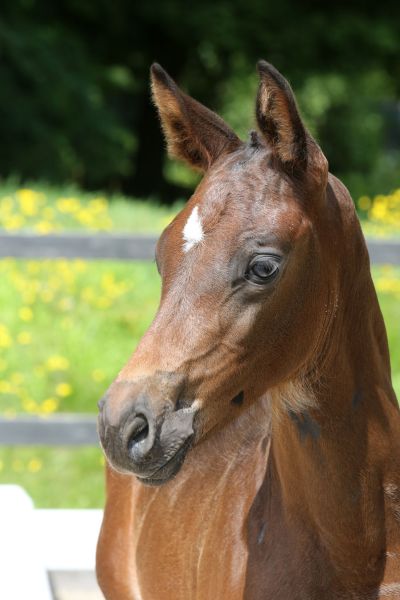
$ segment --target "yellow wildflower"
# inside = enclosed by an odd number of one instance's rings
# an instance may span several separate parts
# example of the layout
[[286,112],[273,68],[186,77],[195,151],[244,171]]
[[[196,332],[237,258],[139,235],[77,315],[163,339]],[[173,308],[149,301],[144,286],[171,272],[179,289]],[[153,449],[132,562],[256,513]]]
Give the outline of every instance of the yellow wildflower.
[[82,209],[76,213],[75,217],[80,223],[84,225],[89,226],[93,224],[93,216],[88,210]]
[[30,274],[35,275],[39,273],[40,271],[41,265],[39,261],[34,260],[30,260],[27,264],[27,272]]
[[17,230],[21,228],[25,224],[25,220],[22,215],[17,214],[13,214],[3,220],[3,225],[6,230]]
[[30,459],[27,466],[28,466],[28,470],[32,473],[35,473],[41,470],[42,468],[42,462],[41,460],[36,458],[31,458],[33,459]]
[[72,265],[77,273],[82,273],[86,271],[87,269],[87,263],[84,261],[80,259],[76,259],[78,260],[73,261]]
[[20,319],[27,322],[32,320],[33,316],[33,312],[31,308],[27,306],[26,307],[22,307],[19,311],[19,315]]
[[0,324],[0,347],[2,348],[6,348],[11,346],[12,344],[12,339],[9,333],[7,328],[4,325]]
[[100,297],[99,299],[98,297],[96,304],[98,309],[106,309],[110,307],[112,303],[110,299],[105,297]]
[[40,404],[40,412],[44,414],[50,414],[56,411],[59,405],[59,401],[57,399],[53,398],[49,398]]
[[68,369],[70,364],[69,363],[68,359],[62,356],[57,355],[53,355],[48,358],[46,362],[47,369],[50,371],[55,371],[66,370]]
[[379,194],[372,199],[368,214],[370,221],[367,228],[372,230],[370,226],[383,226],[383,231],[376,230],[377,235],[382,235],[386,229],[386,231],[392,231],[391,228],[395,228],[396,232],[400,226],[400,188],[387,195]]
[[89,202],[89,207],[94,211],[92,212],[107,210],[108,206],[108,202],[106,198],[102,197],[96,197],[98,198],[91,199]]
[[8,394],[13,392],[13,387],[9,381],[5,380],[0,380],[0,393]]
[[111,290],[113,289],[115,285],[115,281],[114,274],[112,273],[106,273],[102,275],[101,280],[101,286],[106,290]]
[[40,198],[40,194],[30,189],[21,189],[17,191],[16,195],[19,201],[21,211],[24,215],[29,216],[33,216],[37,214],[38,208],[38,202]]
[[372,207],[370,211],[370,217],[373,219],[380,221],[384,220],[387,215],[388,210],[386,205],[384,203],[380,203],[376,202]]
[[6,213],[11,213],[13,209],[14,205],[14,201],[12,197],[8,196],[3,196],[5,197],[1,198],[0,205],[1,209]]
[[38,404],[31,398],[28,397],[23,400],[22,406],[24,410],[25,411],[29,413],[34,414],[38,412],[38,408],[39,408]]
[[99,382],[103,381],[105,379],[105,375],[102,370],[98,369],[94,369],[91,374],[94,381]]
[[71,395],[72,393],[72,387],[69,383],[63,382],[57,385],[55,390],[57,395],[61,397],[66,397]]
[[54,230],[54,225],[48,221],[44,221],[42,220],[35,224],[34,229],[35,227],[35,230],[42,234],[46,234],[49,233]]
[[73,213],[80,209],[80,201],[76,198],[60,198],[56,200],[56,205],[58,209],[61,213]]

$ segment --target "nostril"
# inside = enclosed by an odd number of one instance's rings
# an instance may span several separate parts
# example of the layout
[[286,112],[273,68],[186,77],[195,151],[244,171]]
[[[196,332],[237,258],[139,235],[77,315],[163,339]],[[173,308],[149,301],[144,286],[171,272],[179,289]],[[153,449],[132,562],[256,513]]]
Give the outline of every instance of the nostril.
[[149,432],[149,425],[147,419],[142,415],[136,417],[131,424],[129,429],[128,436],[128,445],[129,451],[135,446],[139,444],[145,440],[148,436]]

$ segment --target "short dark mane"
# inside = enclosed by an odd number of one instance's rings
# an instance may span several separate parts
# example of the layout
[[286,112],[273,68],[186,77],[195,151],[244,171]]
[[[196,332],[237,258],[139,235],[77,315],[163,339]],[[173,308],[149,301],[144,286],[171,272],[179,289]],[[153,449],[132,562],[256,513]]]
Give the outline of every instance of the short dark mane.
[[259,138],[258,133],[257,131],[253,130],[252,129],[249,133],[249,146],[252,148],[258,148],[262,145]]

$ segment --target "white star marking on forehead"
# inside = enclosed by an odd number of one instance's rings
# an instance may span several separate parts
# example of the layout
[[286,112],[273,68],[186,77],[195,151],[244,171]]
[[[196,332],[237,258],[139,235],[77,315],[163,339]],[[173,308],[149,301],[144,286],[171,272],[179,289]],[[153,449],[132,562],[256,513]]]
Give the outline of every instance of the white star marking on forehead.
[[183,238],[184,242],[183,247],[184,252],[187,252],[193,247],[204,239],[204,234],[202,226],[201,219],[199,215],[198,206],[195,206],[185,225],[183,229]]

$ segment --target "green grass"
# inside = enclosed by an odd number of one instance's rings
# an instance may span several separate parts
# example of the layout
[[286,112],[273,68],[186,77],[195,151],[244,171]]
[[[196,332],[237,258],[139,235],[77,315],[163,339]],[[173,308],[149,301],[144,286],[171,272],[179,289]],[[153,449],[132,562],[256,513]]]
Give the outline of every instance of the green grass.
[[102,192],[94,193],[83,192],[74,186],[57,187],[37,183],[20,188],[15,180],[0,182],[0,228],[12,231],[23,229],[37,231],[41,233],[55,232],[64,230],[121,231],[144,233],[160,233],[173,218],[183,205],[183,201],[177,201],[171,206],[162,205],[154,199],[146,199],[128,198],[119,194],[105,196]]
[[[372,271],[374,279],[378,292],[380,306],[384,317],[389,343],[391,361],[393,386],[400,402],[400,268],[390,267],[373,267]],[[388,281],[396,291],[394,292],[384,292],[380,290]]]
[[99,508],[104,506],[104,459],[99,448],[70,448],[16,447],[14,448],[0,448],[0,483],[14,483],[22,486],[34,500],[36,506],[43,508]]
[[365,219],[361,219],[361,224],[364,235],[367,238],[376,238],[384,240],[394,240],[398,241],[400,238],[400,223],[395,225],[390,226],[373,223]]
[[114,225],[113,230],[128,231],[143,233],[161,233],[183,206],[183,202],[177,202],[169,207],[163,206],[151,201],[135,200],[134,203],[123,197],[118,196],[111,199],[110,204],[109,213]]
[[95,410],[97,401],[128,359],[152,319],[157,307],[160,287],[160,282],[154,262],[121,263],[108,261],[85,263],[81,261],[27,261],[9,260],[0,263],[0,274],[3,284],[0,288],[0,303],[2,310],[0,321],[0,393],[2,411],[11,415],[16,412],[49,413],[56,411],[90,412]]

